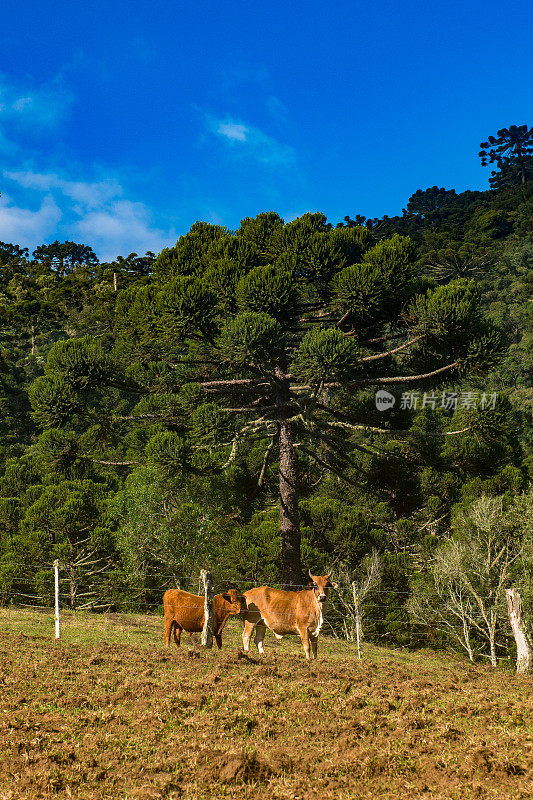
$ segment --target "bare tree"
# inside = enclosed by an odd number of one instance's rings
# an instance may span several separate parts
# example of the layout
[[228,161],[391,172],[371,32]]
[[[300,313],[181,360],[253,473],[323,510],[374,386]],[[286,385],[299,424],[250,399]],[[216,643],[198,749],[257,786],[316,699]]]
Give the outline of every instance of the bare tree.
[[354,580],[352,574],[346,569],[340,569],[338,574],[342,585],[350,585],[350,592],[346,597],[339,593],[339,600],[343,608],[344,616],[343,626],[346,639],[350,641],[356,640],[358,659],[361,659],[362,622],[364,614],[363,603],[368,594],[379,586],[382,575],[382,563],[377,551],[373,550],[371,554],[363,559],[361,564],[362,574],[358,580]]
[[442,633],[454,640],[466,651],[470,661],[474,661],[476,650],[476,646],[472,638],[473,619],[476,613],[471,598],[461,585],[446,570],[445,575],[441,573],[435,560],[431,567],[431,576],[432,580],[429,587],[424,588],[418,587],[410,599],[408,605],[409,613],[413,621],[426,626],[429,631]]
[[430,586],[425,597],[423,590],[411,599],[410,608],[413,618],[426,624],[436,617],[438,621],[436,627],[451,636],[467,651],[469,658],[473,660],[476,648],[472,645],[473,637],[487,642],[491,664],[497,666],[497,637],[506,629],[507,615],[505,592],[511,581],[513,565],[519,555],[506,514],[503,512],[502,499],[482,496],[470,508],[468,512],[459,514],[454,521],[454,532],[435,553],[430,568]]

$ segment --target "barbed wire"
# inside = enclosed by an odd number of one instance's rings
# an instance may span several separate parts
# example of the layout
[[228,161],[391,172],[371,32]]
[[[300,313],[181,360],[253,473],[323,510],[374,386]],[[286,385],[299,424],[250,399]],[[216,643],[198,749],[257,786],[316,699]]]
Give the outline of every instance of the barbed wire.
[[[76,595],[77,599],[84,596],[85,602],[72,606],[69,602],[61,604],[61,611],[71,613],[79,611],[103,610],[114,611],[121,609],[130,614],[139,613],[140,609],[161,610],[163,602],[153,602],[141,601],[134,603],[112,598],[105,599],[100,596],[94,595],[94,600],[86,600],[93,593],[88,593],[84,595]],[[390,613],[379,617],[373,616],[365,608],[359,609],[360,618],[366,621],[385,624],[407,624],[415,626],[424,625],[432,625],[431,619],[422,623],[414,619],[409,621],[391,618],[390,614],[395,612],[399,614],[405,613],[405,608],[396,608],[390,605],[372,603],[370,607],[371,611],[382,610]],[[31,603],[12,602],[14,598],[23,598],[38,601],[44,601],[48,599],[45,595],[33,595],[14,592],[8,607],[47,608],[53,609],[53,605],[41,605],[37,602]],[[355,609],[345,609],[341,611],[327,606],[324,610],[325,618],[323,622],[355,619]],[[196,611],[203,608],[204,597],[195,595],[202,603],[187,603],[182,601],[179,605],[179,611],[185,611],[190,608]],[[255,614],[260,613],[252,608],[231,614],[240,618],[243,614],[250,613]],[[285,613],[277,610],[276,617],[293,618],[294,612]],[[60,594],[58,599],[71,601],[71,594]]]
[[[170,587],[162,587],[158,585],[130,585],[127,579],[143,577],[138,573],[123,574],[118,576],[114,572],[113,577],[115,583],[112,590],[118,595],[127,592],[135,592],[147,594],[156,593],[163,593],[168,590],[180,589],[180,586]],[[76,595],[80,597],[80,590],[86,590],[85,595],[99,594],[106,588],[106,578],[111,577],[110,573],[100,572],[93,583],[80,582],[71,576],[59,577],[59,585],[76,583]],[[408,596],[413,595],[413,590],[377,587],[366,591],[364,602],[378,608],[390,608],[390,605],[377,605],[370,598],[381,595]],[[253,589],[268,585],[259,582],[256,576],[245,577],[232,575],[213,575],[216,584],[254,584]],[[177,582],[198,585],[198,575],[181,575],[158,573],[152,580],[159,582],[167,579]],[[32,581],[35,577],[34,573],[19,573],[10,575],[7,569],[4,578],[16,585]],[[35,568],[42,572],[54,572],[54,565],[33,564],[26,562],[9,562],[6,567],[18,566]],[[336,593],[347,593],[352,597],[355,582],[357,590],[357,581],[347,584],[337,585],[335,589],[330,589],[330,596],[334,597]],[[26,594],[7,585],[4,591],[13,595],[43,599],[45,595]],[[311,590],[310,582],[303,584],[293,584],[290,591]],[[482,600],[495,597],[494,593],[486,594],[476,593]],[[118,596],[101,602],[116,605],[119,601]],[[269,588],[279,588],[280,580],[273,580]],[[70,593],[60,593],[60,597],[71,597]],[[116,583],[121,576],[125,583]],[[59,568],[60,572],[66,568],[60,564]],[[154,608],[162,603],[153,603]],[[523,591],[523,587],[518,586],[519,591]],[[83,564],[79,569],[83,573]],[[50,580],[54,579],[51,573]]]

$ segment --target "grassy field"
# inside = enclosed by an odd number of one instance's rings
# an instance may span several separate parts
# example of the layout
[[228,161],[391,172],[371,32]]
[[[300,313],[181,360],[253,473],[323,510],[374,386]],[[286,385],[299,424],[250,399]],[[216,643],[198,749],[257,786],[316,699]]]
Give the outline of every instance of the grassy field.
[[533,680],[428,651],[414,653],[366,646],[362,663],[356,660],[353,645],[325,638],[320,639],[318,663],[306,664],[299,640],[276,641],[267,633],[265,656],[246,656],[239,650],[241,625],[234,619],[225,634],[223,651],[205,651],[192,642],[168,651],[162,646],[162,618],[151,616],[65,614],[60,642],[54,642],[52,614],[4,609],[0,613],[0,800],[62,798],[125,800],[235,798],[270,798],[337,800],[376,798],[399,800],[415,798],[531,798],[533,794]]

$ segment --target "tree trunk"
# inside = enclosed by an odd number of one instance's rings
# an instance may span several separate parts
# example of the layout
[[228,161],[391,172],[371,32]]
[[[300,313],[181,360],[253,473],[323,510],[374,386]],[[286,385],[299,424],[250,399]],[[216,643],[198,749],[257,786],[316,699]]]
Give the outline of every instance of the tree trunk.
[[491,632],[490,637],[490,658],[492,667],[497,667],[497,660],[495,642],[495,632]]
[[470,661],[474,663],[474,654],[470,642],[470,633],[468,625],[465,617],[463,617],[463,628],[464,642],[468,655]]
[[289,383],[282,370],[278,368],[275,375],[280,379],[280,389],[276,397],[277,414],[279,427],[279,475],[280,509],[281,567],[281,576],[283,588],[288,589],[301,588],[304,583],[302,572],[300,547],[301,541],[299,519],[299,496],[297,474],[297,459],[294,444],[293,433],[288,418],[288,413],[286,405],[290,397],[289,392]]
[[520,674],[527,674],[533,672],[533,648],[526,629],[522,615],[521,601],[520,592],[516,588],[506,589],[506,595],[510,622],[516,643],[517,651],[517,666],[516,671]]

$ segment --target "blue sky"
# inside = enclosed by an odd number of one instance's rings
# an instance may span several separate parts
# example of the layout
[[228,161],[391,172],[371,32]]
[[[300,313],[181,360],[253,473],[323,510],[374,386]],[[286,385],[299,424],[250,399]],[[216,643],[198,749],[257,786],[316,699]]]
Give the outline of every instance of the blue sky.
[[243,217],[274,209],[288,220],[306,211],[323,211],[333,223],[358,213],[373,216],[400,214],[412,192],[435,184],[458,190],[488,187],[488,171],[478,164],[479,142],[509,124],[533,124],[533,49],[530,44],[533,8],[528,2],[387,0],[375,3],[342,0],[246,2],[211,0],[77,0],[3,0],[0,48],[0,240],[34,248],[38,243],[69,239],[91,245],[102,260],[170,245],[198,218],[236,228]]

